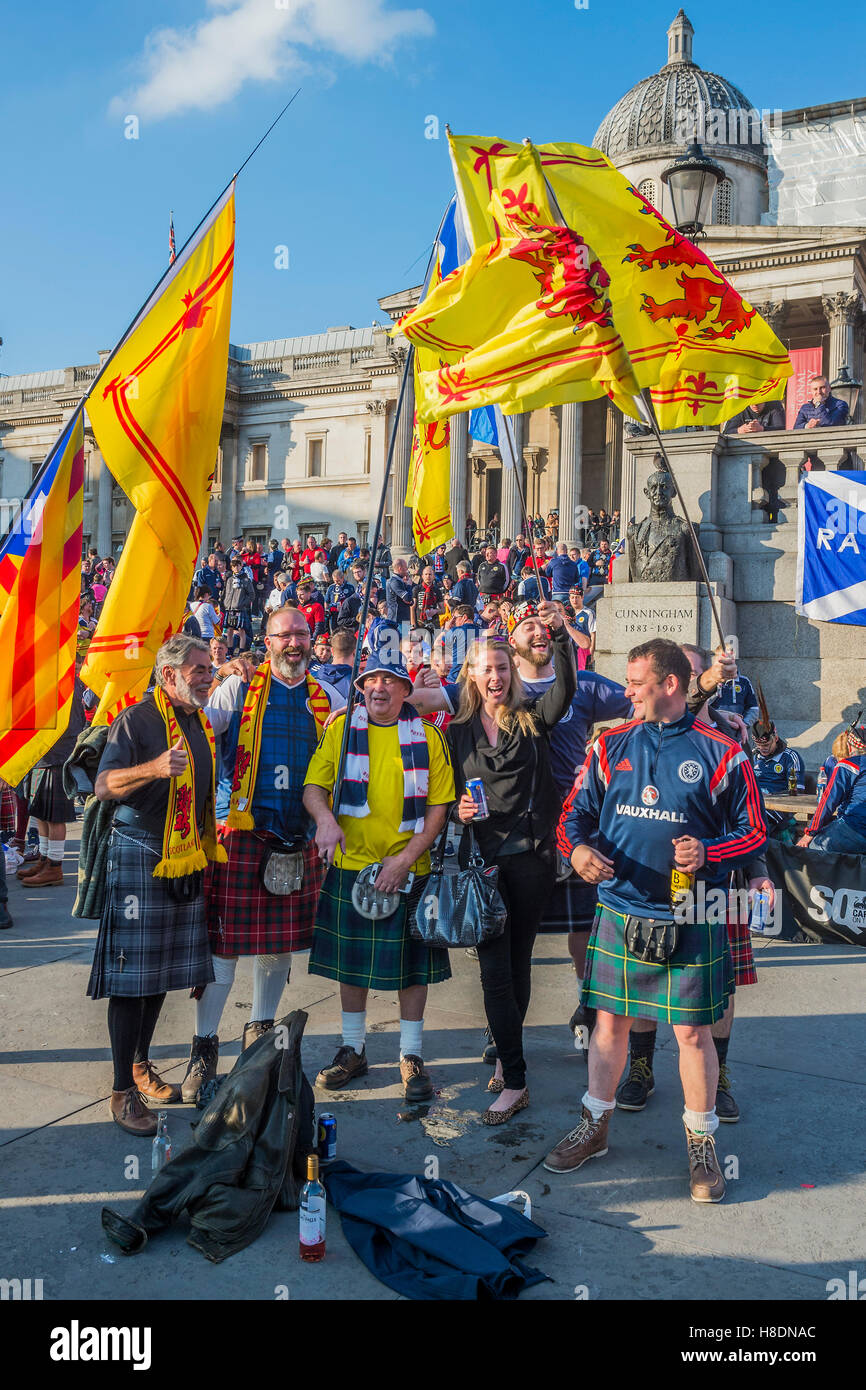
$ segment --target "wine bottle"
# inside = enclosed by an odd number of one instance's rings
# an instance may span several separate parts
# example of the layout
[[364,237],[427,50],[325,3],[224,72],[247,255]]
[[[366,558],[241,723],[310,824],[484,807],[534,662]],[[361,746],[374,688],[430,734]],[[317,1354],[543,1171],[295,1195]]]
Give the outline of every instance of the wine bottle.
[[319,1179],[319,1160],[317,1155],[309,1154],[307,1161],[307,1180],[301,1192],[299,1211],[299,1253],[302,1260],[309,1262],[318,1262],[324,1258],[326,1245],[326,1197],[324,1188]]

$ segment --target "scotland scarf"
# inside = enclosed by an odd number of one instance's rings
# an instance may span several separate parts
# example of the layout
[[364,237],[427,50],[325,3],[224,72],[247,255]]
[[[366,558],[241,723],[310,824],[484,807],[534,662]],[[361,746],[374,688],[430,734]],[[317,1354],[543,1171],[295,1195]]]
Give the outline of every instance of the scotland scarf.
[[168,749],[172,748],[178,740],[182,741],[188,758],[187,767],[182,774],[169,779],[169,792],[166,818],[164,823],[162,856],[153,871],[153,877],[181,877],[204,869],[208,862],[227,862],[226,850],[217,843],[214,810],[214,785],[215,739],[209,722],[202,710],[198,711],[199,720],[208,740],[211,756],[211,781],[205,806],[203,834],[199,835],[196,818],[195,766],[192,750],[178,722],[172,705],[162,688],[157,686],[154,691],[154,701],[164,721]]
[[[403,804],[399,831],[418,833],[423,829],[429,782],[429,751],[423,723],[410,706],[404,703],[396,724],[403,766]],[[346,765],[340,800],[339,815],[362,817],[368,815],[367,789],[370,779],[370,765],[367,709],[362,702],[353,708],[348,742]]]
[[[266,660],[257,669],[244,699],[227,824],[232,829],[254,830],[255,826],[251,810],[262,745],[262,729],[270,691],[271,673],[270,661]],[[330,713],[330,705],[327,695],[308,671],[305,676],[309,709],[315,722],[317,737],[321,735]]]

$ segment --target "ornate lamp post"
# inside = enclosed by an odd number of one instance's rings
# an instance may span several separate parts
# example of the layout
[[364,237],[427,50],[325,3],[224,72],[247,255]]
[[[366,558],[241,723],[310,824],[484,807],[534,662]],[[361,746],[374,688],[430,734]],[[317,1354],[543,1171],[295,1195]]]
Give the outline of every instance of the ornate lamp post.
[[725,177],[724,170],[703,152],[699,143],[695,142],[689,145],[685,153],[679,156],[661,172],[661,179],[669,189],[673,206],[675,227],[684,235],[690,238],[696,237],[711,217],[713,195],[716,187]]
[[847,364],[840,365],[838,377],[829,385],[832,394],[846,403],[848,410],[848,421],[852,422],[862,388],[862,382],[850,376]]

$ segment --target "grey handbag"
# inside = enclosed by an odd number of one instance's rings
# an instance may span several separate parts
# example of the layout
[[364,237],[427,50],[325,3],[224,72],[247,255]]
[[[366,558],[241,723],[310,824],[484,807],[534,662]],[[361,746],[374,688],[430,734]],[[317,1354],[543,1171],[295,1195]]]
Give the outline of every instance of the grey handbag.
[[472,827],[468,825],[470,860],[467,869],[445,873],[444,866],[447,827],[441,836],[429,877],[420,896],[415,912],[409,919],[410,934],[431,948],[448,949],[476,947],[502,935],[507,917],[507,910],[498,889],[498,870],[496,866],[487,867],[477,847]]

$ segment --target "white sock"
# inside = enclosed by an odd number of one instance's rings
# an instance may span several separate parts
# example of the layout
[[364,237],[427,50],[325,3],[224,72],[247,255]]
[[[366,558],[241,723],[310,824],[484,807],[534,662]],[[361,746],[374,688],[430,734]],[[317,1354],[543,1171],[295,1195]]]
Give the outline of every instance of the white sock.
[[400,1059],[402,1060],[406,1055],[423,1056],[422,1050],[423,1020],[413,1021],[400,1019]]
[[254,958],[253,976],[253,997],[250,1021],[274,1020],[277,1016],[283,991],[291,966],[292,952],[278,954],[267,954],[259,955]]
[[366,1032],[366,1010],[358,1012],[341,1012],[342,1046],[351,1046],[359,1056],[364,1049]]
[[580,996],[583,985],[583,979],[580,975],[576,973],[576,980],[578,996]]
[[196,1036],[207,1037],[218,1034],[222,1014],[234,980],[237,963],[237,959],[212,956],[212,961],[215,979],[207,985],[201,998],[196,1001],[196,1021],[195,1026]]
[[615,1099],[607,1100],[603,1100],[593,1096],[587,1090],[582,1099],[582,1105],[591,1113],[593,1120],[600,1120],[606,1112],[614,1110],[616,1104]]
[[62,863],[64,858],[65,846],[65,837],[57,840],[49,840],[47,853],[50,861],[54,863]]
[[48,837],[40,834],[39,837],[39,852],[42,857],[47,857],[49,844]]
[[692,1133],[699,1134],[713,1135],[718,1128],[719,1122],[715,1108],[708,1112],[698,1112],[685,1108],[683,1114],[683,1118],[687,1127]]

